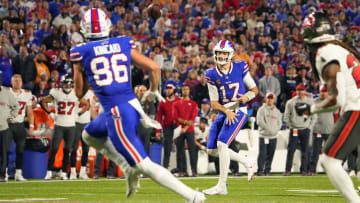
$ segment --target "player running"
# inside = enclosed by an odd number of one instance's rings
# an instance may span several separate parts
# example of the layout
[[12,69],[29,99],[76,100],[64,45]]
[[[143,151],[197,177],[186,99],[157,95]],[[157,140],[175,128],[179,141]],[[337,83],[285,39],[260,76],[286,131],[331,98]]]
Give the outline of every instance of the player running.
[[130,78],[130,65],[132,61],[136,67],[144,68],[149,72],[150,80],[150,89],[146,94],[153,100],[157,98],[163,100],[158,91],[158,87],[160,76],[160,67],[152,60],[139,53],[136,49],[134,42],[130,37],[125,36],[109,38],[109,34],[111,25],[111,21],[101,9],[94,8],[87,11],[84,15],[81,22],[81,31],[84,35],[90,41],[84,44],[73,47],[70,54],[70,58],[73,63],[75,78],[75,89],[77,95],[80,99],[87,90],[87,80],[93,88],[95,93],[104,109],[104,112],[86,126],[82,136],[86,142],[111,159],[122,168],[127,179],[127,196],[129,197],[137,191],[138,185],[137,173],[142,173],[151,178],[158,183],[182,196],[188,202],[204,202],[205,198],[204,194],[193,190],[178,180],[166,169],[152,162],[145,153],[145,149],[137,132],[137,128],[140,122],[153,127],[161,128],[160,124],[146,116],[137,100],[131,87]]

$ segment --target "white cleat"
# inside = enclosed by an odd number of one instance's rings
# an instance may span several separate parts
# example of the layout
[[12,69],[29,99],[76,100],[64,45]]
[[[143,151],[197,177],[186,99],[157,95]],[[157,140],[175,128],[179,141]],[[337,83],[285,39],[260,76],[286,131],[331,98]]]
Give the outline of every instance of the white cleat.
[[66,172],[62,172],[60,176],[60,179],[63,180],[68,180],[67,173]]
[[186,201],[186,203],[204,203],[206,199],[205,195],[203,195],[205,194],[197,191],[196,191],[192,199]]
[[228,191],[227,193],[227,187],[221,187],[217,185],[213,187],[202,191],[204,192],[202,193],[209,195],[227,195]]
[[252,164],[250,164],[250,165],[247,169],[248,176],[248,180],[249,182],[252,181],[252,180],[254,176],[254,172]]
[[89,178],[87,174],[85,173],[80,173],[79,176],[80,179],[84,180],[88,180]]
[[76,173],[70,173],[70,180],[76,180],[77,178]]
[[53,177],[52,172],[53,171],[47,171],[46,175],[44,179],[44,180],[48,180],[47,181],[52,179],[52,175]]
[[140,187],[139,177],[136,171],[137,170],[132,169],[126,176],[127,187],[126,194],[127,198],[128,198],[134,195]]
[[21,174],[17,175],[19,174],[15,174],[15,181],[25,182],[26,180]]

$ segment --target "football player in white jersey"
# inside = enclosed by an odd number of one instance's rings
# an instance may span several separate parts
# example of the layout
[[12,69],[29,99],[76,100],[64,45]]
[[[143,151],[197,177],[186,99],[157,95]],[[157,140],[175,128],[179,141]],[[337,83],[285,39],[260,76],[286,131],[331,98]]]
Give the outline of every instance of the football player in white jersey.
[[[56,88],[50,90],[50,94],[41,100],[41,106],[45,112],[49,114],[51,118],[53,118],[55,122],[54,134],[52,140],[51,151],[50,155],[48,159],[48,168],[45,180],[50,180],[52,176],[53,165],[55,160],[55,156],[57,152],[62,139],[64,139],[62,170],[60,177],[63,180],[68,180],[67,176],[66,171],[68,163],[70,149],[72,145],[75,135],[75,128],[76,108],[79,104],[79,102],[84,106],[78,114],[82,114],[89,109],[89,104],[84,98],[78,100],[73,89],[73,80],[71,76],[65,75],[61,78],[62,88]],[[55,109],[56,113],[52,113],[48,108],[47,103],[51,102],[54,101],[55,105]]]
[[[83,99],[84,99],[88,102],[90,106],[89,110],[88,110],[82,114],[76,116],[76,125],[75,136],[71,151],[70,162],[71,167],[70,180],[74,180],[77,178],[76,173],[76,156],[79,143],[79,140],[81,140],[82,157],[81,158],[81,167],[79,175],[80,180],[81,179],[89,179],[86,172],[86,167],[88,159],[89,146],[84,142],[81,136],[83,130],[86,124],[89,123],[91,118],[94,119],[98,116],[97,115],[94,103],[95,94],[94,94],[93,90],[88,90],[84,96]],[[77,112],[81,111],[83,106],[84,105],[80,104],[77,107]]]
[[[18,114],[9,124],[9,128],[8,151],[8,156],[10,153],[11,142],[14,140],[16,148],[16,166],[15,181],[27,181],[22,177],[23,155],[26,135],[29,134],[29,135],[33,134],[34,125],[34,121],[32,105],[32,95],[30,91],[22,89],[22,79],[20,74],[14,74],[11,79],[12,88],[10,88],[10,91],[14,96],[20,107]],[[27,133],[24,124],[25,114],[26,112],[29,122],[29,128]]]
[[323,153],[320,162],[334,186],[341,192],[348,202],[360,202],[360,199],[355,189],[352,181],[342,166],[342,162],[360,143],[360,137],[358,134],[360,130],[360,54],[353,48],[343,43],[336,40],[334,30],[327,14],[320,12],[315,12],[305,18],[302,26],[301,33],[303,39],[309,52],[310,59],[314,73],[325,84],[328,89],[329,97],[319,103],[311,105],[298,105],[296,108],[298,114],[306,116],[312,114],[324,112],[331,112],[339,107],[343,108],[341,116],[337,121],[323,149]]

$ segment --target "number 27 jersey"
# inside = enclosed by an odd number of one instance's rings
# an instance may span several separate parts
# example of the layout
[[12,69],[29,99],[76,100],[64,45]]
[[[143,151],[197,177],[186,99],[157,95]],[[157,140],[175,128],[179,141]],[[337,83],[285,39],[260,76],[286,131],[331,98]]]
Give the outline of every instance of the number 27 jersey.
[[135,44],[131,38],[126,36],[119,36],[121,37],[108,38],[103,40],[86,42],[88,43],[78,45],[72,48],[70,52],[70,58],[72,62],[82,61],[85,73],[90,84],[93,88],[96,95],[99,99],[105,111],[107,111],[119,103],[123,103],[135,98],[131,85],[130,76],[131,53],[131,49],[136,48]]
[[341,46],[329,43],[319,48],[317,52],[315,60],[316,60],[316,67],[319,74],[320,72],[320,78],[324,84],[325,82],[321,74],[326,65],[332,62],[337,62],[340,66],[340,70],[344,76],[345,88],[345,103],[343,107],[342,106],[342,111],[346,112],[347,111],[356,111],[360,110],[360,63],[358,59],[349,51]]

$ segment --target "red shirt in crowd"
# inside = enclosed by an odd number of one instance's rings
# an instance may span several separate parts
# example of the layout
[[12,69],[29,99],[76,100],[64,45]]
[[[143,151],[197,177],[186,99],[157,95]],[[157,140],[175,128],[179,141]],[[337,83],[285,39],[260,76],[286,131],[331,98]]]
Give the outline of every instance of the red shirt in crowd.
[[[168,100],[168,98],[165,98],[165,102],[160,102],[158,108],[156,120],[160,123],[162,124],[162,128],[164,129],[170,127],[175,121],[174,122],[173,111],[173,104],[180,99],[179,97],[175,97],[175,99],[173,100]],[[159,133],[161,132],[157,128],[156,132]]]
[[[177,123],[177,126],[180,125],[183,127],[184,127],[184,125],[179,123],[177,119],[181,118],[185,120],[190,120],[194,122],[195,122],[195,119],[198,113],[198,106],[196,102],[190,99],[185,101],[186,100],[180,99],[174,103],[173,109],[174,114],[174,118]],[[193,125],[185,132],[193,132],[194,130],[194,125]]]

